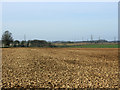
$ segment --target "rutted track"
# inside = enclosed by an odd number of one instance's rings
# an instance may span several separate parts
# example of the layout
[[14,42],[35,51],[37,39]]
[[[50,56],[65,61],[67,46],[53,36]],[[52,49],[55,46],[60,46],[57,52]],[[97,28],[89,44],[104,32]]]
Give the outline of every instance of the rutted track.
[[97,88],[118,88],[118,50],[116,49],[102,49],[96,48],[98,49],[72,48],[3,48],[2,57],[2,77],[3,87],[7,88],[16,87],[22,87],[27,88],[31,87],[38,88],[84,88],[88,87]]

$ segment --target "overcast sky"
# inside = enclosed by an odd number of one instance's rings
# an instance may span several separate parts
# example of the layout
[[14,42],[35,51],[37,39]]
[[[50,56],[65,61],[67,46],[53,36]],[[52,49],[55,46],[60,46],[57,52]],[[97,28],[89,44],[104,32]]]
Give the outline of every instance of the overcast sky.
[[3,26],[2,28],[3,32],[7,30],[8,30],[12,33],[15,40],[23,40],[25,34],[27,40],[29,39],[33,40],[34,39],[40,39],[50,41],[61,40],[59,41],[66,40],[82,40],[83,37],[83,40],[90,40],[91,35],[93,35],[93,39],[98,39],[100,35],[101,39],[114,40],[114,37],[118,38],[118,3],[116,2],[90,2],[51,2],[47,3],[39,2],[4,2],[2,8],[2,14]]

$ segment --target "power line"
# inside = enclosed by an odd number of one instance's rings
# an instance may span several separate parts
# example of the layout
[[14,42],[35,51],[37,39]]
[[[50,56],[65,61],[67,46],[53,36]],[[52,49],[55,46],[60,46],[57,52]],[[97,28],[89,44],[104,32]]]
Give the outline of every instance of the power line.
[[26,41],[26,35],[24,33],[24,41]]
[[24,35],[25,47],[27,47],[26,39],[26,35],[24,33]]
[[101,39],[100,35],[99,37],[99,41]]
[[93,41],[93,35],[91,35],[91,41]]
[[82,42],[84,40],[83,36],[82,38]]
[[114,37],[114,41],[116,41],[116,37]]

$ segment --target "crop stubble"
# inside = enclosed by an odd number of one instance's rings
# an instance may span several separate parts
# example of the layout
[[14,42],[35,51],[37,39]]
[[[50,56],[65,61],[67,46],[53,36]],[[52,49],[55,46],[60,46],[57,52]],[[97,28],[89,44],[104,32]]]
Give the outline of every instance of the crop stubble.
[[87,48],[3,48],[2,51],[2,83],[4,88],[21,87],[28,88],[32,87],[33,88],[118,88],[118,81],[119,83],[118,74],[118,49],[105,49],[93,48],[95,49],[90,48],[86,49]]

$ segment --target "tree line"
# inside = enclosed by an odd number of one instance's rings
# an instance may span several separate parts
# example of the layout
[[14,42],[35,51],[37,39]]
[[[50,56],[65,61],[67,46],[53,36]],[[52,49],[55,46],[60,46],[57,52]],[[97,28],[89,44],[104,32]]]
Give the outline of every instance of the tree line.
[[18,40],[14,40],[11,32],[7,31],[5,31],[2,36],[2,40],[1,38],[2,43],[2,47],[60,47],[54,44],[55,43],[60,43],[65,44],[66,47],[66,43],[84,43],[88,44],[93,43],[91,44],[96,44],[99,43],[97,44],[102,43],[117,43],[117,41],[113,41],[109,42],[106,40],[99,40],[85,41],[57,41],[50,43],[52,42],[48,42],[44,40],[27,40],[29,41],[24,40],[20,41]]
[[18,40],[14,40],[12,36],[12,33],[8,31],[5,31],[2,36],[2,47],[54,47],[56,46],[52,45],[53,44],[44,40],[27,40],[29,41],[24,40],[20,41]]

